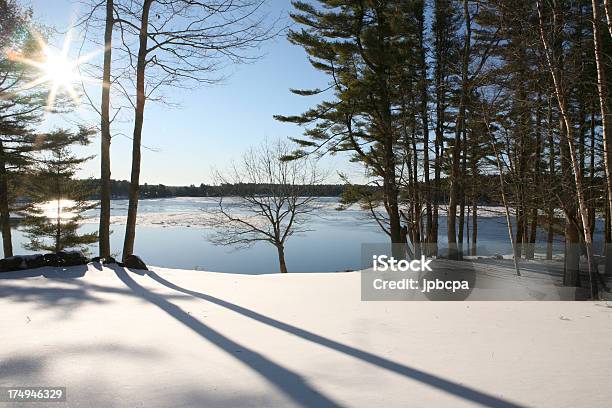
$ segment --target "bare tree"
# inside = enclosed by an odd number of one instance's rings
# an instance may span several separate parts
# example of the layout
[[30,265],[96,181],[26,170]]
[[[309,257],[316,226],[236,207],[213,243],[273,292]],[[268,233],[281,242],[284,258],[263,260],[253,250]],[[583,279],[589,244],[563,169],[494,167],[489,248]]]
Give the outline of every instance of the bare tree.
[[[595,299],[599,298],[596,276],[597,272],[595,268],[592,250],[592,236],[590,230],[590,225],[582,180],[582,173],[577,158],[575,142],[569,133],[573,129],[569,112],[567,106],[566,88],[561,74],[563,72],[558,65],[558,57],[554,55],[545,33],[543,12],[541,1],[536,2],[537,7],[540,38],[541,39],[544,52],[554,86],[554,91],[558,104],[559,110],[563,123],[568,134],[567,140],[569,151],[571,166],[573,172],[579,211],[584,241],[588,263],[588,267],[590,282],[591,296]],[[556,8],[553,6],[552,10],[554,24],[558,21]]]
[[278,254],[280,273],[288,272],[285,260],[285,246],[288,238],[297,233],[307,232],[305,224],[312,214],[319,207],[310,187],[321,183],[324,178],[313,159],[304,158],[287,161],[282,159],[291,154],[291,147],[283,141],[273,143],[265,143],[246,152],[238,164],[234,165],[227,175],[217,173],[218,181],[222,184],[231,184],[238,187],[239,195],[229,200],[220,199],[218,208],[212,212],[210,224],[216,230],[211,237],[211,241],[218,245],[229,245],[241,247],[248,247],[258,242],[268,242],[276,247]]
[[607,204],[610,210],[612,210],[612,165],[610,157],[610,142],[608,139],[608,134],[609,126],[608,122],[607,101],[608,96],[606,72],[605,64],[602,60],[601,41],[599,27],[600,23],[599,8],[598,1],[592,0],[592,8],[593,44],[593,48],[596,66],[597,78],[597,92],[599,100],[601,119],[601,123],[603,152],[603,156],[607,194]]
[[604,0],[604,7],[606,18],[607,25],[610,36],[612,37],[612,11],[610,11],[610,7],[609,2],[608,0]]
[[[500,153],[496,147],[497,141],[492,130],[491,123],[489,119],[490,106],[486,106],[485,103],[486,99],[484,93],[481,93],[483,119],[489,139],[490,146],[494,154],[497,168],[499,173],[500,191],[505,213],[506,222],[509,238],[512,248],[514,265],[517,276],[521,276],[518,260],[516,245],[513,236],[513,230],[508,202],[505,192],[504,167],[502,162]],[[494,106],[499,93],[498,93],[488,105]]]
[[187,87],[195,83],[217,83],[221,78],[213,74],[229,63],[239,63],[257,58],[249,51],[274,35],[274,24],[266,26],[266,15],[261,11],[265,0],[223,0],[219,2],[210,2],[187,0],[145,0],[138,2],[127,0],[115,0],[114,21],[119,30],[123,50],[127,53],[132,74],[131,79],[135,78],[135,99],[133,103],[134,115],[132,158],[128,213],[122,258],[132,254],[135,240],[137,209],[138,205],[141,156],[141,144],[145,105],[157,92],[165,87]]

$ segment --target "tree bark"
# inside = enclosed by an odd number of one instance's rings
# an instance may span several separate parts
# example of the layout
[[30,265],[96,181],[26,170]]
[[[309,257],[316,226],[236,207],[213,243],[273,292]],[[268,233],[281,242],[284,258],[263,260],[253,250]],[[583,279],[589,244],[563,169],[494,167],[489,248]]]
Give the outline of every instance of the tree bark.
[[[554,179],[555,171],[555,149],[552,116],[552,96],[548,98],[548,112],[547,116],[548,138],[549,162],[548,176],[551,180]],[[547,249],[546,260],[552,260],[553,251],[554,229],[554,207],[549,198],[549,200],[547,215],[548,220],[547,243]]]
[[472,204],[472,231],[471,254],[473,256],[477,256],[477,250],[478,228],[478,210],[476,197],[474,196]]
[[99,235],[99,256],[103,258],[109,258],[111,253],[110,242],[110,211],[111,187],[110,148],[111,141],[110,124],[110,85],[112,46],[112,35],[114,19],[113,14],[113,0],[107,0],[106,5],[106,15],[104,41],[105,46],[104,53],[102,83],[101,112],[101,175],[100,208]]
[[485,124],[489,138],[489,142],[494,153],[499,174],[501,198],[504,206],[508,235],[512,248],[515,271],[517,276],[521,276],[518,258],[516,255],[516,246],[514,240],[509,206],[505,194],[505,185],[502,162],[496,146],[496,142],[491,129],[489,122],[483,109]]
[[[533,188],[535,189],[533,196],[535,197],[540,188],[541,161],[542,149],[542,126],[541,103],[541,97],[538,91],[536,110],[536,121],[535,144],[536,142],[535,161],[533,167],[534,174],[533,178],[534,182]],[[527,259],[533,259],[535,255],[535,246],[537,238],[538,216],[538,200],[531,199],[531,220],[529,235],[529,242],[526,253]]]
[[420,111],[423,135],[423,151],[424,185],[424,198],[426,209],[426,221],[427,223],[425,233],[425,254],[428,256],[432,255],[430,246],[432,242],[433,222],[430,175],[429,146],[429,138],[428,103],[428,90],[426,52],[424,43],[425,29],[425,23],[424,2],[419,2],[420,9],[418,13],[419,37],[421,80],[421,102]]
[[280,272],[282,273],[286,273],[288,272],[285,260],[284,247],[281,245],[277,245],[278,256],[279,260],[279,264]]
[[459,182],[461,133],[465,118],[465,102],[468,90],[468,75],[471,39],[471,19],[468,6],[468,0],[463,0],[463,7],[466,30],[465,34],[461,72],[461,88],[458,113],[456,122],[454,142],[452,156],[449,203],[447,218],[447,235],[449,250],[449,259],[459,259],[459,252],[457,246],[457,238],[456,223],[457,207],[459,196]]
[[557,67],[553,65],[549,47],[545,37],[542,19],[541,5],[539,0],[538,4],[539,27],[541,39],[545,50],[546,58],[552,78],[556,97],[561,115],[567,131],[567,141],[569,149],[570,159],[575,181],[576,193],[578,200],[578,208],[581,220],[585,247],[587,256],[591,295],[593,299],[599,299],[598,288],[598,280],[595,275],[597,272],[595,268],[592,250],[592,245],[589,220],[588,219],[588,209],[586,205],[582,180],[582,175],[578,163],[575,144],[571,132],[572,127],[567,109],[566,96],[557,71]]
[[[592,11],[593,17],[592,21],[593,31],[593,44],[597,75],[597,86],[600,109],[602,134],[603,154],[607,193],[607,205],[612,215],[612,164],[610,156],[610,143],[607,132],[609,128],[607,106],[607,84],[606,71],[603,65],[601,51],[601,41],[599,31],[599,6],[597,0],[592,0]],[[610,245],[605,245],[606,249],[606,259],[612,258],[612,251],[607,250]],[[605,4],[608,27],[610,23],[608,12],[608,4]],[[612,262],[607,262],[606,265],[612,264]],[[610,272],[607,267],[605,272]],[[605,244],[610,244],[607,240]]]
[[606,17],[608,31],[611,37],[612,37],[612,11],[610,8],[609,0],[604,0],[604,6]]
[[152,0],[145,0],[143,5],[139,38],[139,48],[136,68],[137,72],[136,86],[137,96],[135,112],[135,118],[133,134],[132,161],[129,195],[129,203],[128,212],[123,250],[123,259],[133,254],[135,238],[136,226],[137,210],[139,198],[139,182],[141,158],[141,141],[145,104],[146,100],[145,89],[145,74],[147,50],[149,10],[150,11]]
[[579,232],[572,219],[566,217],[565,238],[565,250],[564,269],[563,284],[566,286],[578,286],[579,280],[580,243]]
[[0,143],[0,225],[2,233],[4,257],[8,257],[13,256],[12,241],[12,235],[10,223],[10,210],[9,203],[8,180],[6,164],[5,150],[1,140]]

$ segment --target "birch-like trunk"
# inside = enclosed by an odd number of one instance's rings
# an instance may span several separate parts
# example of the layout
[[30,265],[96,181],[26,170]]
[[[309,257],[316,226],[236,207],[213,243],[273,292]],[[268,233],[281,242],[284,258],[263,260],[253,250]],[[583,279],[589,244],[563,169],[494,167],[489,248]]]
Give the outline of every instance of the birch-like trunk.
[[537,1],[540,37],[544,48],[547,63],[552,77],[556,99],[558,103],[561,116],[568,134],[567,140],[575,184],[578,201],[578,208],[582,225],[583,237],[586,249],[590,282],[591,295],[594,300],[599,297],[598,293],[597,280],[595,276],[594,264],[590,229],[590,225],[588,217],[588,209],[586,205],[582,180],[582,176],[577,157],[575,144],[571,132],[572,127],[567,109],[565,95],[557,69],[553,62],[549,45],[545,35],[540,1]]

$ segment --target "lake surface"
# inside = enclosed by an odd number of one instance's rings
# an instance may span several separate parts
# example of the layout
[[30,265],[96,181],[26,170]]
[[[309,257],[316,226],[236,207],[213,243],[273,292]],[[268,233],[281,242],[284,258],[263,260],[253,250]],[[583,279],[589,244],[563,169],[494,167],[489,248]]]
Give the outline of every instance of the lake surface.
[[[166,267],[236,273],[257,274],[278,272],[277,250],[269,243],[259,243],[247,249],[239,249],[213,245],[209,240],[212,230],[203,225],[207,210],[217,206],[217,198],[170,198],[145,200],[140,201],[138,225],[134,253],[142,257],[147,264]],[[377,224],[358,208],[341,211],[336,211],[338,200],[334,198],[320,198],[321,209],[307,223],[308,232],[290,237],[285,248],[287,265],[290,272],[320,272],[361,269],[361,244],[388,243],[388,239]],[[507,254],[512,253],[504,217],[498,214],[479,217],[479,255]],[[122,249],[128,200],[113,200],[111,214],[111,244],[113,254],[119,257]],[[14,254],[32,253],[22,248],[26,238],[18,228],[13,233]],[[440,246],[446,243],[446,217],[440,216]],[[81,228],[83,232],[96,231],[98,222],[94,217],[90,224],[86,224]],[[540,230],[537,251],[545,253],[544,233]],[[556,252],[563,251],[562,237],[556,237]],[[92,247],[92,254],[97,253],[97,247]],[[93,211],[92,217],[98,215]]]

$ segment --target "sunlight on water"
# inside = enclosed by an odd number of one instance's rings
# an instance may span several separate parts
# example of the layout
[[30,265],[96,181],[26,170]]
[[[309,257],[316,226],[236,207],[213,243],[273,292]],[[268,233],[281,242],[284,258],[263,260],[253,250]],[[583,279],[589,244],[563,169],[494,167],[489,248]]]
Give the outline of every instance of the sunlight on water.
[[[50,219],[56,219],[58,215],[58,200],[54,200],[38,205],[38,208],[42,211],[42,215]],[[59,214],[61,219],[68,219],[73,218],[76,214],[69,210],[75,205],[75,201],[62,199],[59,202]]]

